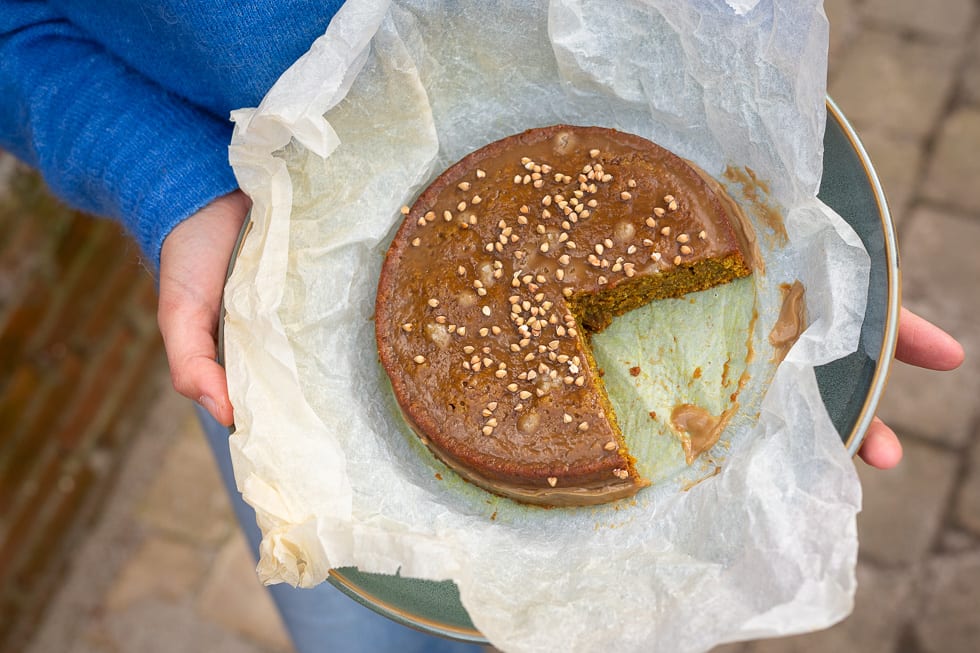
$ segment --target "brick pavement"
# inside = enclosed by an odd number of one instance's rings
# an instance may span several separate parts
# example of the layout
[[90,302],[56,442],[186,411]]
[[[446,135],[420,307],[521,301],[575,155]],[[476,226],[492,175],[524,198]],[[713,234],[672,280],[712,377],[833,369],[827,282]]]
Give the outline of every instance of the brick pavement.
[[155,286],[117,225],[72,212],[50,198],[37,177],[0,152],[0,434],[0,651],[6,642],[16,651],[58,582],[74,541],[86,531],[111,483],[134,431],[133,423],[153,398],[150,387],[139,380],[148,372],[161,366],[162,345],[152,310],[155,300]]
[[[167,392],[150,411],[99,523],[74,555],[75,572],[67,577],[62,591],[49,608],[48,619],[26,651],[30,653],[198,653],[287,653],[292,650],[275,609],[254,573],[251,555],[238,531],[209,449],[191,407],[184,399]],[[159,374],[156,383],[169,383],[167,374]]]
[[[805,653],[831,650],[876,653],[972,653],[980,648],[980,447],[980,330],[976,285],[980,272],[980,92],[980,2],[973,0],[826,0],[832,27],[829,89],[862,136],[883,181],[900,236],[906,305],[944,326],[965,344],[968,360],[957,373],[939,374],[897,365],[879,413],[901,433],[906,449],[903,465],[889,472],[873,471],[857,461],[866,499],[858,523],[861,547],[854,614],[839,625],[815,634],[721,647],[725,653]],[[73,561],[74,568],[28,653],[137,651],[288,651],[288,643],[256,582],[241,540],[235,531],[189,407],[174,397],[163,397],[140,432],[110,504]]]

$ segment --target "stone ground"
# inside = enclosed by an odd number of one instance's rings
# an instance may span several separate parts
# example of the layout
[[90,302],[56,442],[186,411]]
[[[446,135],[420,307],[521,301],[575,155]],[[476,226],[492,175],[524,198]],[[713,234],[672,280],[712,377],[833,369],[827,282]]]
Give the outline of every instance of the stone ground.
[[[901,240],[905,305],[944,326],[966,346],[968,360],[957,373],[939,374],[897,365],[879,413],[902,434],[906,458],[895,471],[873,471],[857,461],[866,499],[858,524],[861,543],[856,606],[852,615],[836,627],[809,635],[723,647],[727,653],[782,653],[836,650],[869,653],[972,653],[980,649],[980,403],[980,302],[976,302],[980,262],[980,3],[970,0],[826,0],[832,31],[829,90],[860,133],[882,178]],[[72,561],[62,591],[52,602],[28,649],[29,653],[162,651],[285,652],[292,648],[253,572],[252,563],[234,523],[190,406],[166,391],[167,377],[162,373],[154,380],[163,390],[130,451],[115,491]]]

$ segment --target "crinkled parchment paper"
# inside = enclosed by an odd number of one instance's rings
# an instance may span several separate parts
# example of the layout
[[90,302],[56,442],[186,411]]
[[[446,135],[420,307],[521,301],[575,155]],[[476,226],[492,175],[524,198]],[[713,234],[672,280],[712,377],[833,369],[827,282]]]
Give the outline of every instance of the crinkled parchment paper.
[[[331,566],[456,582],[475,625],[497,646],[507,651],[702,651],[717,643],[817,629],[843,618],[852,607],[859,489],[854,469],[822,405],[812,368],[856,349],[866,296],[868,260],[855,233],[816,197],[821,170],[827,24],[817,0],[562,1],[536,2],[350,0],[308,52],[281,78],[257,109],[237,111],[231,158],[242,187],[253,197],[252,225],[226,289],[225,352],[237,429],[230,441],[239,488],[257,513],[264,536],[258,572],[265,581],[311,586],[324,580]],[[627,435],[655,483],[632,500],[601,507],[549,510],[520,506],[461,482],[424,451],[402,424],[377,359],[372,318],[378,271],[400,211],[441,170],[468,152],[505,135],[558,122],[616,127],[660,142],[720,179],[727,167],[750,168],[769,186],[762,199],[783,214],[789,242],[779,240],[765,220],[756,224],[767,262],[765,274],[627,319],[595,340],[618,400],[638,415],[677,400],[668,384],[657,390],[657,365],[687,373],[696,365],[715,371],[684,391],[711,410],[725,359],[741,360],[749,381],[740,394],[741,411],[712,453],[688,468],[669,429],[648,426]],[[798,278],[805,283],[810,326],[777,370],[769,361],[768,334],[780,305],[779,285]],[[648,332],[686,333],[672,349],[647,337]],[[758,218],[738,183],[729,189]],[[645,370],[640,376],[622,374],[628,364]]]

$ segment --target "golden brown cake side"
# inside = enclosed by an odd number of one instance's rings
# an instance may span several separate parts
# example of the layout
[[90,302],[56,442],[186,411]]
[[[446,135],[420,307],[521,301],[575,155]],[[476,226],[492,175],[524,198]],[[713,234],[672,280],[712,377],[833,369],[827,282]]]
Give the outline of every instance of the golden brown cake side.
[[527,131],[481,148],[447,170],[414,203],[388,251],[378,288],[376,328],[380,356],[406,418],[433,453],[470,480],[489,490],[527,502],[554,505],[598,503],[633,494],[646,483],[637,475],[588,350],[588,332],[603,328],[614,316],[658,298],[675,297],[750,273],[725,207],[701,176],[681,159],[645,139],[604,128],[558,126]]

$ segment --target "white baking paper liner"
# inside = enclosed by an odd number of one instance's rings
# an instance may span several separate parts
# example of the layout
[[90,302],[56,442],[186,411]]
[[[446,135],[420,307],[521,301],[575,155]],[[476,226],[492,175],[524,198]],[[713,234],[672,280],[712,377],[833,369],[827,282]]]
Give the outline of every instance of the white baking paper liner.
[[[253,199],[252,224],[226,288],[225,357],[237,428],[230,441],[239,489],[256,511],[263,536],[258,572],[265,582],[310,586],[323,582],[333,566],[455,582],[475,626],[505,651],[704,651],[719,643],[807,631],[832,624],[850,613],[854,589],[860,491],[855,471],[823,406],[812,368],[856,350],[865,305],[870,260],[845,221],[816,199],[821,169],[828,26],[820,2],[674,0],[514,2],[349,0],[320,39],[282,76],[257,109],[238,110],[230,158],[242,187]],[[646,319],[626,319],[595,339],[600,360],[612,377],[636,364],[645,372],[615,392],[639,415],[683,396],[709,405],[720,381],[717,373],[692,390],[661,381],[657,366],[685,371],[745,355],[746,336],[754,350],[739,413],[712,452],[688,468],[668,427],[627,434],[656,483],[633,499],[599,507],[548,510],[522,506],[463,483],[425,451],[401,421],[377,357],[372,320],[377,279],[387,244],[407,204],[444,168],[475,148],[514,132],[557,123],[610,126],[658,141],[721,180],[727,167],[751,168],[768,189],[762,200],[783,214],[789,242],[782,242],[764,220],[756,222],[767,270],[751,279],[659,307]],[[779,284],[803,280],[811,325],[776,370],[766,335],[780,307]],[[685,345],[668,351],[643,335],[651,319],[689,334]],[[759,216],[737,183],[727,186],[752,216]]]

